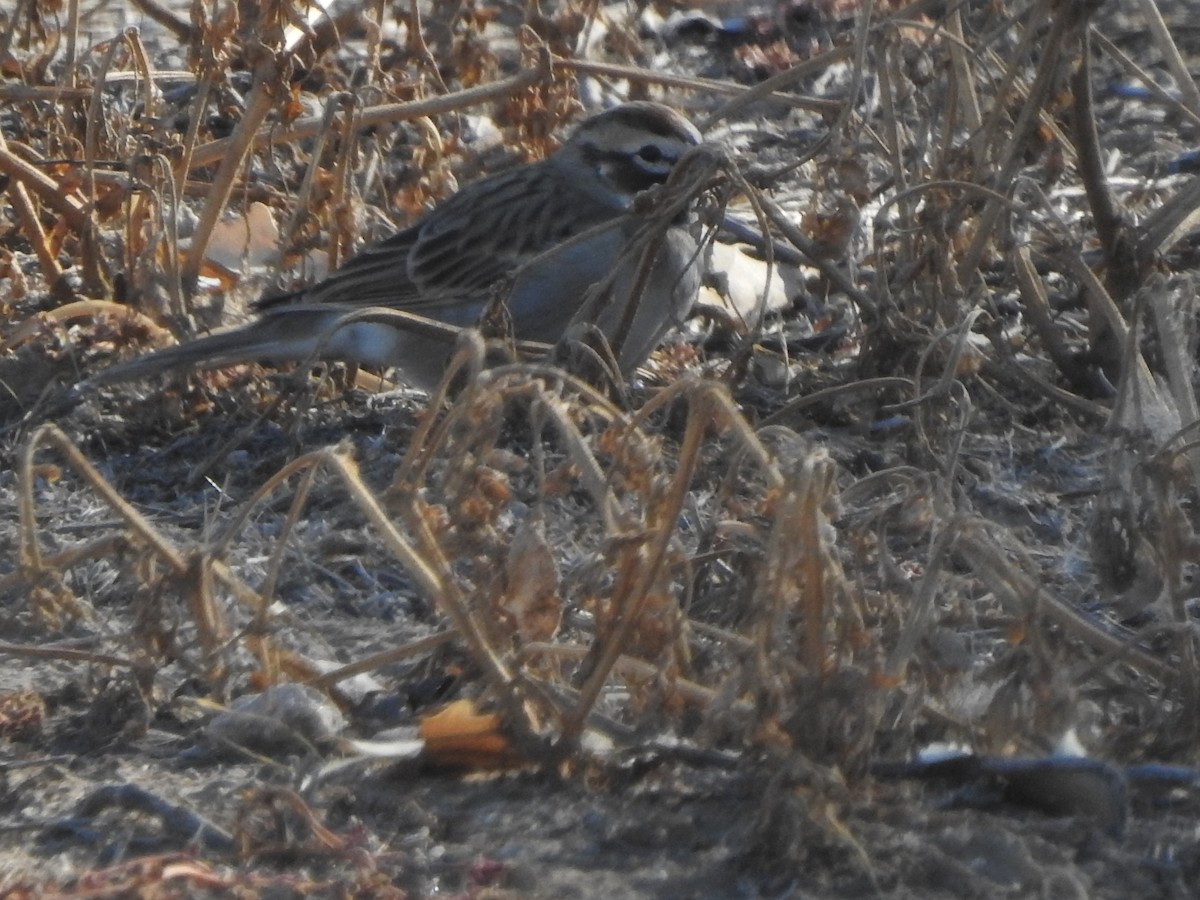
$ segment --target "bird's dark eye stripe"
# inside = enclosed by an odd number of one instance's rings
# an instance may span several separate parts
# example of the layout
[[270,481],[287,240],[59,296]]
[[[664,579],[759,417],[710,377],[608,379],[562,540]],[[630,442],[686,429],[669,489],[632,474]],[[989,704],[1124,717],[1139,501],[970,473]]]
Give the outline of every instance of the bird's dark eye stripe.
[[636,155],[642,159],[649,162],[657,162],[662,160],[664,155],[661,148],[657,145],[653,144],[646,144],[637,151]]
[[627,150],[604,149],[594,146],[585,145],[581,148],[584,156],[589,162],[605,160],[613,162],[628,161],[632,159],[647,163],[672,165],[678,160],[678,154],[664,149],[661,145],[647,144],[633,151]]

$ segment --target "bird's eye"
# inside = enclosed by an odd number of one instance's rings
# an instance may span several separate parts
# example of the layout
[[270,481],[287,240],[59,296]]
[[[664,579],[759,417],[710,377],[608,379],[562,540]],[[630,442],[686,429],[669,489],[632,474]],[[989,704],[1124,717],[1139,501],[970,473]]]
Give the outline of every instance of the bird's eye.
[[648,144],[641,147],[636,154],[641,160],[652,163],[660,162],[664,157],[662,150],[659,146],[652,144]]

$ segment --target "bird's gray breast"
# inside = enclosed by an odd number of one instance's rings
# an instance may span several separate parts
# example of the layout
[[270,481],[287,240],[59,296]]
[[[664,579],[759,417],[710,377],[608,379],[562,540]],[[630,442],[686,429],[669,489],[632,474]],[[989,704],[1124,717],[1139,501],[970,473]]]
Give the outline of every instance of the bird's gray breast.
[[590,288],[606,279],[616,266],[626,242],[623,228],[616,222],[579,240],[570,241],[531,261],[518,272],[507,300],[517,337],[550,343],[557,340],[580,309]]
[[566,243],[522,268],[515,279],[508,303],[518,338],[552,343],[558,340],[576,317],[598,326],[610,342],[621,342],[619,361],[626,372],[643,362],[669,328],[685,319],[696,298],[700,284],[696,239],[686,227],[672,227],[645,242],[634,240],[635,222],[624,218],[576,241]]

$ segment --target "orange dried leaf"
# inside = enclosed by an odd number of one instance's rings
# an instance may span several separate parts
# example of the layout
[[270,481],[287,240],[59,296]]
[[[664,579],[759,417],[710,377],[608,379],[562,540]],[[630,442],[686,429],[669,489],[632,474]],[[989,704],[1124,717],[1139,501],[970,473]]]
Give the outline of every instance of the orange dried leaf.
[[33,467],[33,473],[35,478],[42,479],[52,484],[58,482],[62,476],[62,469],[58,465],[52,464],[38,464]]
[[226,292],[236,287],[240,279],[239,274],[226,268],[220,264],[206,259],[201,265],[199,274],[204,279],[210,280],[215,291]]
[[419,731],[429,758],[443,765],[488,768],[506,767],[516,764],[518,759],[508,740],[501,731],[501,719],[499,715],[479,713],[473,701],[460,699],[422,720]]
[[1011,624],[1006,637],[1009,642],[1014,645],[1019,645],[1025,642],[1028,633],[1027,624],[1024,620],[1018,619]]
[[845,252],[858,228],[860,216],[858,208],[850,197],[843,197],[838,201],[837,209],[831,212],[818,210],[812,210],[805,214],[802,221],[802,227],[814,243],[821,257],[831,259],[840,258]]
[[510,484],[506,475],[493,469],[482,468],[477,473],[476,477],[478,490],[485,497],[494,502],[508,502],[512,500],[513,496]]
[[904,681],[899,675],[891,674],[879,671],[871,672],[870,681],[872,686],[882,690],[891,690],[900,687]]

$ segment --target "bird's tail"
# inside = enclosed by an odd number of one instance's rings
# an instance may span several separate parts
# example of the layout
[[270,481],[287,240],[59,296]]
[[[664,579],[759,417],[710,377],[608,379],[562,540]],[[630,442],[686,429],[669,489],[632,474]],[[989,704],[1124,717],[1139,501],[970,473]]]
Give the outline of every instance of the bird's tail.
[[263,332],[275,329],[264,329],[260,321],[252,325],[216,333],[177,345],[154,351],[143,356],[114,365],[80,382],[77,386],[88,390],[157,376],[174,371],[217,368],[252,361],[269,361],[278,355],[271,350],[278,350],[278,336]]
[[98,388],[148,378],[179,370],[219,368],[245,362],[303,362],[319,358],[344,360],[381,368],[403,366],[410,384],[427,388],[437,382],[460,329],[431,319],[391,309],[365,308],[348,312],[315,305],[281,307],[244,326],[220,332],[114,365],[74,385],[65,398],[74,405]]
[[255,361],[304,360],[315,345],[315,340],[297,341],[295,334],[281,334],[292,329],[281,328],[267,320],[260,320],[248,325],[216,333],[177,345],[154,351],[140,357],[113,365],[77,383],[67,390],[61,399],[66,406],[73,407],[101,388],[158,376],[171,372],[215,368]]

